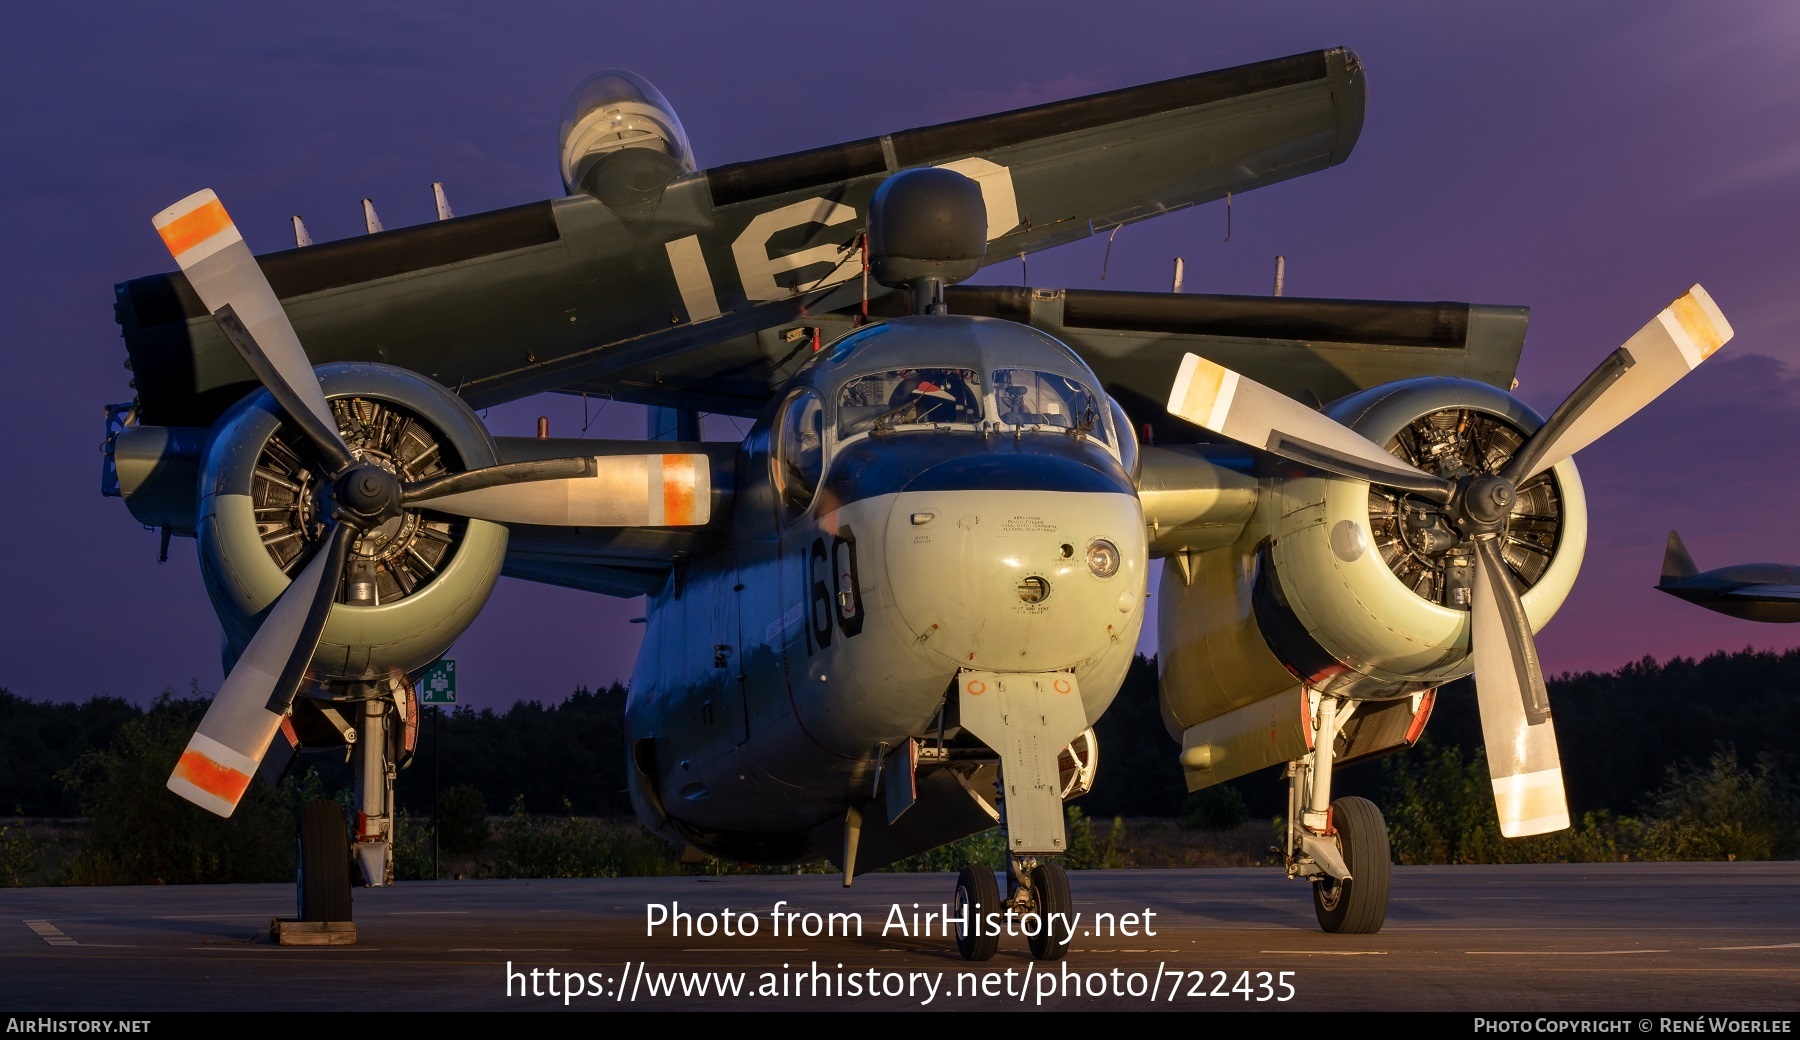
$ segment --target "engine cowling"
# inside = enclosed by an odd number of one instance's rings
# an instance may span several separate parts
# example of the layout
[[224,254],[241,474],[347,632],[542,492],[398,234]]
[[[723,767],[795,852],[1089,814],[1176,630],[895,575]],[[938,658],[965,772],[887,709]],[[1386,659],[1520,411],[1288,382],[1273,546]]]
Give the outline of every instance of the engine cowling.
[[[1468,591],[1474,563],[1462,541],[1420,497],[1275,462],[1260,474],[1255,512],[1233,545],[1194,556],[1185,581],[1180,568],[1166,566],[1159,591],[1159,663],[1165,724],[1178,739],[1185,729],[1300,686],[1355,699],[1388,699],[1418,692],[1470,674]],[[1388,384],[1338,400],[1325,413],[1421,468],[1452,473],[1498,470],[1543,419],[1519,400],[1489,385],[1460,379],[1424,378]],[[1503,554],[1534,632],[1550,620],[1570,591],[1585,549],[1588,511],[1575,463],[1566,460],[1520,488]]]
[[[323,510],[329,509],[325,476],[313,450],[265,391],[251,395],[224,415],[215,426],[202,463],[197,538],[202,577],[225,632],[227,658],[235,659],[254,633],[262,617],[324,540]],[[499,524],[413,509],[357,538],[309,674],[319,682],[370,682],[417,671],[441,655],[477,616],[497,580],[506,551],[507,529]],[[413,480],[496,463],[495,445],[480,419],[461,400],[428,378],[389,365],[327,364],[315,370],[352,452]]]

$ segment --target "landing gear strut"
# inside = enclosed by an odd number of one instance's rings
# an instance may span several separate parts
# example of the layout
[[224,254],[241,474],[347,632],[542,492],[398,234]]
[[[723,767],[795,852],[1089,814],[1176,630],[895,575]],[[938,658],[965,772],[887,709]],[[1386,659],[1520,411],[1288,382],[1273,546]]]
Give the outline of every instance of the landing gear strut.
[[[959,875],[952,912],[958,914],[957,947],[964,959],[975,961],[990,959],[997,951],[1000,935],[1010,917],[1013,927],[1025,933],[1033,959],[1048,961],[1060,960],[1067,954],[1072,936],[1074,916],[1072,897],[1059,850],[1066,848],[1066,828],[1060,821],[1050,842],[1058,851],[1054,853],[1020,850],[1008,852],[1007,895],[1002,901],[993,870],[978,864],[964,868]],[[1022,844],[1011,839],[1010,815],[1006,811],[1005,763],[1001,764],[996,787],[999,794],[1002,842],[1010,849]],[[1033,843],[1043,844],[1041,836]]]
[[[1056,961],[1067,954],[1074,921],[1073,904],[1061,858],[1069,848],[1063,805],[1070,792],[1090,784],[1098,756],[1074,675],[1062,672],[1010,674],[969,670],[958,674],[958,714],[962,728],[998,754],[995,809],[1008,859],[1006,899],[1000,902],[991,869],[971,865],[958,877],[958,907],[983,902],[994,907],[959,930],[958,949],[966,959],[979,960],[993,956],[999,937],[976,933],[991,930],[990,912],[1002,929],[1010,921],[1027,935],[1034,959]],[[1071,758],[1073,780],[1064,780],[1062,762],[1065,753]]]
[[303,922],[352,922],[351,887],[354,881],[368,888],[389,885],[393,880],[393,791],[397,765],[410,750],[405,721],[418,708],[403,684],[385,683],[333,689],[333,700],[314,702],[344,737],[355,782],[355,816],[350,822],[338,802],[326,799],[311,801],[302,808],[298,829],[298,860],[296,878],[299,918]]
[[1386,826],[1380,810],[1369,800],[1353,796],[1330,800],[1333,759],[1338,731],[1355,709],[1357,703],[1318,694],[1313,715],[1313,751],[1307,756],[1288,764],[1289,791],[1285,864],[1288,877],[1305,877],[1312,882],[1315,908],[1321,929],[1331,933],[1365,934],[1378,932],[1384,923],[1389,894],[1391,863]]

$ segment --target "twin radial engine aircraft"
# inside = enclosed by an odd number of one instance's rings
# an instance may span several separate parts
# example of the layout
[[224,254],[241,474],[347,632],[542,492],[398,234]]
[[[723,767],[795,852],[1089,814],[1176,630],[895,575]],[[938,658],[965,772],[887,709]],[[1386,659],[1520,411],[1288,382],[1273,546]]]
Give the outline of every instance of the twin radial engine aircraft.
[[[1039,959],[1068,949],[1065,802],[1089,790],[1101,760],[1092,727],[1119,690],[1145,620],[1148,562],[1163,559],[1157,630],[1162,712],[1190,790],[1277,765],[1290,778],[1286,873],[1308,880],[1324,930],[1369,933],[1383,924],[1390,876],[1385,822],[1368,800],[1332,797],[1333,768],[1416,742],[1439,686],[1474,672],[1501,827],[1511,837],[1568,826],[1559,755],[1532,637],[1568,594],[1584,551],[1588,513],[1572,454],[1647,404],[1727,340],[1730,326],[1697,286],[1632,335],[1545,420],[1510,394],[1528,312],[1500,306],[957,285],[984,266],[1337,164],[1355,147],[1366,101],[1360,62],[1339,48],[700,171],[672,105],[638,76],[606,71],[578,88],[561,122],[562,199],[458,218],[416,227],[254,256],[216,195],[201,190],[153,219],[181,271],[121,283],[115,296],[137,397],[109,410],[105,488],[162,535],[192,537],[223,632],[228,675],[167,782],[173,792],[223,817],[258,774],[277,779],[299,750],[349,750],[357,781],[355,822],[324,801],[301,814],[299,896],[304,920],[348,921],[350,884],[390,881],[394,775],[413,753],[419,676],[471,624],[501,575],[647,601],[647,624],[624,718],[631,800],[646,828],[694,850],[767,865],[826,857],[855,874],[998,825],[1009,853],[1006,876],[972,865],[956,881],[963,956],[992,957],[999,917],[1013,912]],[[651,405],[646,441],[493,437],[474,409],[549,389]],[[755,418],[742,444],[700,442],[701,410]]]

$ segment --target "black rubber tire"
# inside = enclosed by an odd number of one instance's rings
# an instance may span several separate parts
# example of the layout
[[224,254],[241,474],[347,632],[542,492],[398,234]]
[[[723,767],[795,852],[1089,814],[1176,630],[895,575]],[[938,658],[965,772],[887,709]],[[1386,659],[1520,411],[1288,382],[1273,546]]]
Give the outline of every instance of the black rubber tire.
[[[969,914],[972,923],[974,915],[1005,915],[995,873],[984,866],[970,866],[961,870],[957,882],[953,912]],[[968,929],[958,925],[956,936],[957,949],[963,958],[970,961],[986,961],[995,955],[999,942],[999,934],[985,927],[978,932],[972,925]]]
[[1053,860],[1039,863],[1029,874],[1035,904],[1034,913],[1039,922],[1036,935],[1027,935],[1032,958],[1042,961],[1059,961],[1068,953],[1070,937],[1068,931],[1073,917],[1073,905],[1066,875],[1060,863]]
[[302,809],[299,822],[297,881],[300,921],[347,922],[352,921],[350,876],[351,865],[347,826],[342,807],[335,801],[321,799],[308,802]]
[[1352,879],[1346,881],[1327,880],[1313,883],[1313,896],[1318,920],[1323,931],[1344,934],[1371,934],[1379,931],[1383,925],[1389,899],[1391,868],[1390,848],[1385,821],[1378,807],[1364,797],[1348,796],[1332,802],[1332,813],[1342,855]]

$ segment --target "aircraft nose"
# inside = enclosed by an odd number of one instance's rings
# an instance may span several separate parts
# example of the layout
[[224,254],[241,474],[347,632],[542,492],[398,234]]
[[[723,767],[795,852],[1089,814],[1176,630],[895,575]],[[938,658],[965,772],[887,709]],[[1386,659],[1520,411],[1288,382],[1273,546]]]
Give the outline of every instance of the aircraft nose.
[[1000,496],[1021,491],[1136,495],[1123,471],[1107,459],[1087,457],[1079,454],[989,452],[951,457],[929,465],[904,485],[905,493],[965,491],[990,491]]
[[1141,508],[1129,485],[1105,471],[1069,459],[1033,463],[1029,487],[1017,469],[1007,470],[981,457],[946,461],[921,472],[896,499],[888,528],[886,559],[895,605],[920,649],[949,657],[961,667],[1034,671],[1077,668],[1126,638],[1134,645],[1141,624],[1145,584],[1145,535]]

